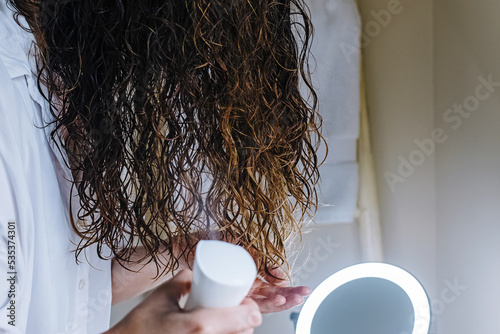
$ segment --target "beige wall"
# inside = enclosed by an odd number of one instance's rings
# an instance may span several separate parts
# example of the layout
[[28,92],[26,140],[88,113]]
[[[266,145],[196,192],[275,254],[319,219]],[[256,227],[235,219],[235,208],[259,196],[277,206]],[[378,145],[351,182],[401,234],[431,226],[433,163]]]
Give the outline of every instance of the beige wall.
[[[500,2],[483,0],[455,0],[451,1],[437,0],[435,4],[435,108],[435,125],[446,130],[448,137],[447,141],[438,146],[436,158],[436,194],[438,230],[438,282],[457,280],[463,290],[448,303],[440,316],[440,333],[447,334],[475,333],[488,334],[498,333],[500,326],[500,204],[500,102],[499,87],[494,87],[492,95],[478,78],[492,76],[493,81],[500,82],[500,41],[498,37],[500,30]],[[466,103],[471,112],[464,107],[462,113],[449,109]]]
[[[365,47],[363,48],[367,88],[367,94],[376,176],[378,180],[382,235],[385,261],[405,268],[419,279],[430,294],[431,298],[435,297],[436,275],[436,257],[435,252],[436,238],[434,185],[435,181],[434,154],[420,155],[416,142],[430,137],[433,129],[433,53],[432,45],[433,33],[433,5],[431,0],[406,1],[380,0],[359,0],[364,26]],[[415,162],[418,166],[412,168],[402,168],[402,160]]]
[[[381,215],[386,261],[398,264],[408,269],[419,278],[430,293],[434,319],[433,332],[442,334],[497,333],[500,326],[500,289],[498,281],[500,277],[500,140],[500,43],[497,35],[500,30],[500,1],[430,0],[413,1],[405,0],[400,2],[403,10],[393,15],[389,23],[376,34],[376,24],[371,24],[373,36],[365,48],[368,98],[381,206]],[[377,22],[372,12],[388,8],[389,1],[361,0],[361,6],[365,27],[370,22]],[[395,179],[391,188],[384,175],[388,170],[397,175],[401,157],[422,164],[403,171],[404,177]],[[484,81],[493,80],[498,86],[488,84]],[[421,149],[415,140],[426,144]]]

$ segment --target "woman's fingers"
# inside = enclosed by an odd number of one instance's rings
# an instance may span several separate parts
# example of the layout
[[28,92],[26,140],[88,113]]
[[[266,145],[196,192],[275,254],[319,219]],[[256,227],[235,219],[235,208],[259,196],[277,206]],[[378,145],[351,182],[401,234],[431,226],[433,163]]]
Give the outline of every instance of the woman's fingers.
[[261,313],[266,314],[271,313],[275,313],[287,310],[303,303],[303,297],[298,295],[294,295],[294,296],[286,298],[284,302],[280,301],[278,302],[274,302],[270,300],[262,300],[258,301]]
[[258,304],[262,313],[271,313],[280,312],[302,304],[304,301],[304,297],[308,295],[312,292],[310,288],[304,286],[294,287],[289,287],[269,286],[267,287],[258,289],[253,292],[251,296]]
[[174,276],[168,281],[157,288],[157,290],[153,292],[155,298],[161,298],[166,304],[169,310],[179,310],[179,299],[184,295],[189,292],[191,286],[192,276],[193,274],[191,270],[187,269],[184,269]]
[[184,311],[179,306],[179,299],[190,290],[192,278],[192,270],[182,270],[167,282],[161,285],[154,291],[113,328],[106,333],[142,333],[157,334],[161,333],[172,334],[193,334],[197,333],[230,334],[252,334],[254,328],[260,325],[262,321],[262,315],[256,302],[250,298],[246,298],[239,306],[228,308],[203,308],[190,311]]
[[270,286],[266,286],[268,287],[263,287],[256,290],[252,294],[266,297],[270,297],[274,295],[278,295],[287,296],[296,294],[302,296],[307,296],[311,294],[312,290],[306,286],[290,287]]
[[217,308],[210,309],[208,308],[195,310],[181,314],[185,323],[189,321],[191,327],[195,328],[199,332],[227,334],[242,333],[252,333],[253,328],[259,326],[262,322],[262,316],[258,305],[251,298],[246,298],[239,306],[235,307],[221,309]]
[[239,306],[230,308],[209,308],[199,309],[188,312],[180,311],[178,302],[182,295],[186,294],[190,289],[193,274],[191,270],[186,269],[181,271],[171,279],[159,288],[160,292],[156,294],[158,298],[163,298],[167,304],[169,310],[177,312],[167,320],[177,319],[176,323],[185,329],[194,333],[200,332],[207,333],[234,334],[232,333],[247,334],[253,333],[253,328],[259,326],[262,321],[262,316],[257,303],[250,298],[246,298]]
[[277,299],[277,301],[266,298],[267,299],[257,300],[261,313],[265,314],[278,312],[277,310],[282,306],[286,304],[286,298],[281,299]]

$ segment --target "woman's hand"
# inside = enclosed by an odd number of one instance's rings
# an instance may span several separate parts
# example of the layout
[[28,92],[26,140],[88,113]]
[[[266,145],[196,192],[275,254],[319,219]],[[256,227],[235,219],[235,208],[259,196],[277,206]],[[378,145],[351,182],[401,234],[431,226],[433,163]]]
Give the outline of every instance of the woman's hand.
[[192,278],[192,271],[184,269],[167,282],[161,285],[155,290],[120,322],[106,333],[111,334],[147,333],[152,334],[195,334],[208,333],[221,334],[248,334],[253,333],[253,329],[261,324],[262,318],[258,304],[250,298],[246,298],[238,307],[225,308],[197,309],[189,312],[182,310],[179,306],[179,299],[189,291]]
[[[257,278],[248,295],[248,297],[252,297],[259,306],[261,313],[271,313],[280,312],[291,308],[301,304],[304,302],[304,297],[309,295],[312,293],[311,289],[305,286],[289,287],[289,282],[280,280],[270,276],[267,276],[264,280]],[[286,278],[285,274],[279,269],[274,269],[270,271],[275,277]]]

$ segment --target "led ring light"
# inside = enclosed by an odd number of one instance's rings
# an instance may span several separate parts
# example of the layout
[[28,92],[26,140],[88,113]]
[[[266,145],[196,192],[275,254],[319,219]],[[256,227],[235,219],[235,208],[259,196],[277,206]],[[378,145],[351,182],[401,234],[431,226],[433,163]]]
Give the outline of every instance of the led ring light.
[[333,291],[344,284],[357,279],[366,278],[381,278],[395,283],[405,291],[409,298],[413,307],[415,319],[412,334],[428,334],[430,323],[430,308],[428,298],[423,288],[416,278],[404,270],[396,266],[384,263],[363,263],[346,268],[332,275],[320,284],[306,300],[298,318],[296,330],[296,334],[310,334],[313,320],[316,311],[326,297]]

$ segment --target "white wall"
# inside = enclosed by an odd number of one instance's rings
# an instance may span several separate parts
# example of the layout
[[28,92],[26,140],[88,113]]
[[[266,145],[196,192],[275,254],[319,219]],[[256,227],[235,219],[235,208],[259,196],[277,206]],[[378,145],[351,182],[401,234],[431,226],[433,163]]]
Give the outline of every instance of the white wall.
[[[498,35],[500,28],[500,2],[483,0],[455,0],[451,1],[437,0],[435,4],[435,105],[435,125],[446,130],[449,139],[438,146],[436,158],[436,186],[438,253],[438,283],[456,280],[464,288],[456,294],[447,292],[451,302],[445,303],[440,319],[440,333],[445,334],[477,333],[486,334],[498,333],[500,326],[500,286],[499,282],[500,270],[500,109],[499,87],[495,87],[495,92],[481,101],[476,111],[469,112],[465,110],[464,116],[447,110],[457,104],[470,103],[470,109],[474,110],[476,90],[481,84],[477,77],[492,75],[493,80],[500,81],[500,46]],[[484,88],[479,88],[479,96],[489,92]]]

